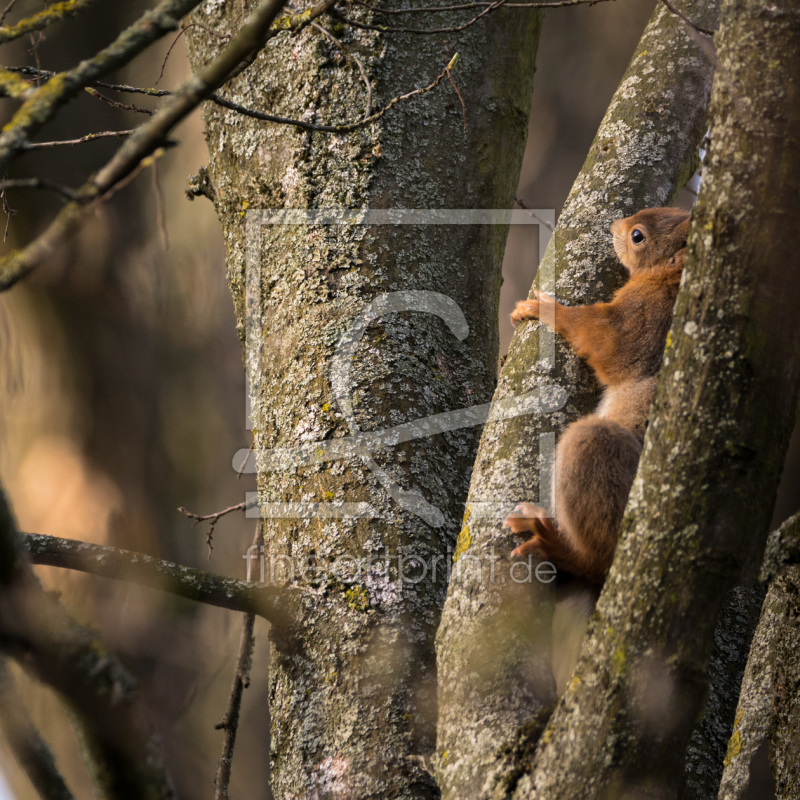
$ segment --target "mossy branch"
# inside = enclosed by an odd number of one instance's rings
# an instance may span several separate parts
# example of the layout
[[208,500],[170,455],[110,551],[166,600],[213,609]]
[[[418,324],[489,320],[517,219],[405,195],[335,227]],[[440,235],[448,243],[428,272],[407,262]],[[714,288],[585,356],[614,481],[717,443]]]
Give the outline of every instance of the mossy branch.
[[43,30],[52,25],[68,18],[74,17],[97,0],[65,0],[67,1],[53,4],[41,11],[28,18],[24,19],[12,26],[0,26],[0,44],[4,44],[28,34]]
[[[172,95],[150,121],[141,126],[131,135],[107,164],[77,192],[78,200],[66,205],[42,234],[22,250],[13,251],[0,261],[0,291],[6,290],[24,277],[55,250],[85,216],[93,201],[99,200],[144,162],[163,142],[170,131],[216,89],[225,83],[238,68],[262,48],[267,39],[276,34],[270,27],[286,0],[265,0],[229,44],[213,61],[189,79]],[[54,96],[61,97],[59,88],[68,73],[53,76],[40,92],[55,84]],[[17,152],[25,147],[25,133],[32,131],[31,127],[21,126],[15,147]],[[332,7],[336,0],[325,0],[315,7],[317,16]],[[160,7],[184,4],[188,6],[196,5],[197,0],[169,0]],[[308,22],[308,15],[302,14],[296,23],[298,29]],[[0,134],[0,164],[2,164],[3,138]],[[97,77],[93,74],[86,83]]]

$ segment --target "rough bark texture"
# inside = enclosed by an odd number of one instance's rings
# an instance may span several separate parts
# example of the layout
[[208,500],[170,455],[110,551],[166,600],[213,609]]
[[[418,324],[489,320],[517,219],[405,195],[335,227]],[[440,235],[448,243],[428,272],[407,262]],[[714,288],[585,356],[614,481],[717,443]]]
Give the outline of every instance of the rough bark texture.
[[724,4],[718,42],[719,64],[711,108],[711,147],[688,246],[688,257],[637,477],[632,490],[616,556],[574,678],[545,735],[532,777],[520,784],[529,796],[573,799],[615,796],[673,797],[682,777],[686,744],[705,697],[714,627],[727,591],[735,581],[751,576],[759,563],[795,413],[800,379],[800,326],[796,312],[800,289],[800,273],[792,268],[795,247],[785,233],[800,224],[800,106],[795,68],[800,58],[800,10],[794,0],[765,5],[748,0],[730,0]]
[[733,729],[737,706],[752,639],[758,622],[766,591],[764,584],[754,583],[735,587],[729,594],[715,631],[713,648],[709,661],[709,690],[703,717],[693,732],[686,759],[686,780],[681,795],[682,800],[712,800],[717,797],[723,770],[724,758]]
[[[546,710],[554,699],[549,653],[549,623],[546,585],[536,582],[516,584],[509,573],[508,553],[517,543],[500,524],[516,502],[539,497],[540,435],[560,430],[597,401],[597,386],[584,363],[559,340],[538,335],[544,328],[527,322],[516,333],[495,394],[495,403],[555,384],[568,390],[567,406],[549,416],[531,415],[486,425],[472,478],[464,527],[456,553],[467,568],[452,577],[437,641],[440,703],[437,776],[445,798],[501,797],[511,792],[530,761]],[[693,160],[703,133],[712,77],[711,67],[676,19],[660,5],[646,30],[570,194],[539,271],[542,288],[554,290],[547,276],[554,276],[557,298],[566,304],[607,299],[622,281],[622,270],[613,253],[609,228],[611,222],[646,207],[668,204],[694,169]],[[702,25],[714,25],[717,6],[712,2],[692,2],[686,9]]]
[[800,630],[797,623],[800,612],[800,566],[792,566],[780,575],[770,586],[756,633],[742,686],[741,699],[737,710],[735,730],[730,740],[719,795],[720,800],[738,800],[746,796],[749,784],[751,762],[761,744],[768,740],[770,747],[770,760],[776,780],[776,797],[781,800],[800,797],[800,750],[797,739],[800,716]]
[[800,572],[798,546],[800,542],[800,515],[795,515],[770,537],[761,576],[773,578],[765,601],[751,649],[735,719],[735,729],[729,742],[718,800],[738,800],[747,796],[753,759],[762,744],[768,743],[770,761],[776,781],[776,798],[786,800],[800,796],[800,700]]
[[[434,745],[436,711],[434,636],[445,594],[447,565],[459,526],[477,441],[475,427],[407,443],[372,455],[402,489],[420,492],[442,514],[437,528],[397,505],[361,457],[272,470],[261,460],[259,486],[262,503],[365,502],[377,513],[375,518],[266,520],[267,558],[286,556],[297,566],[324,568],[337,558],[374,559],[359,573],[347,566],[337,579],[329,574],[294,578],[304,595],[294,637],[275,639],[271,694],[273,786],[277,797],[425,798],[439,795],[428,764]],[[498,293],[507,226],[261,226],[252,214],[248,221],[258,290],[252,310],[261,320],[262,345],[248,352],[257,453],[351,434],[341,406],[352,402],[354,421],[361,430],[374,430],[489,401],[496,381]],[[228,250],[227,271],[242,337],[246,339],[246,210],[266,208],[511,208],[525,139],[540,18],[536,13],[500,10],[459,35],[389,37],[323,21],[364,64],[375,91],[373,107],[431,81],[458,50],[462,58],[453,74],[466,104],[466,134],[459,99],[446,81],[435,92],[398,106],[377,123],[348,135],[308,133],[254,121],[216,107],[205,108],[210,181]],[[341,48],[310,27],[294,39],[281,34],[226,91],[225,98],[271,113],[334,124],[363,117],[366,93],[358,71],[341,56]],[[422,289],[447,295],[464,313],[470,334],[461,341],[435,313],[388,313],[369,326],[354,355],[345,399],[332,387],[330,365],[339,342],[366,305],[382,293]],[[240,2],[206,2],[196,19],[222,33],[237,24]],[[397,582],[398,555],[425,560],[428,578],[415,584]],[[218,42],[196,27],[189,32],[194,69],[211,58]],[[367,11],[352,5],[347,14],[369,22]]]

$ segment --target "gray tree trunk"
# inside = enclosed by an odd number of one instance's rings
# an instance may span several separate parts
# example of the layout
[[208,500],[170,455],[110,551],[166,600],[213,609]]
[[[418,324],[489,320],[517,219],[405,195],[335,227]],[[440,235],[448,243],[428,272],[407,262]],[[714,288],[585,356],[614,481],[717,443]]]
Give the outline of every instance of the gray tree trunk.
[[[270,449],[341,440],[358,430],[374,431],[489,402],[496,380],[498,294],[507,225],[263,225],[259,209],[511,208],[525,141],[540,16],[536,12],[501,10],[458,35],[394,38],[324,22],[363,63],[374,88],[373,107],[434,80],[457,50],[462,57],[453,75],[466,105],[466,133],[460,101],[446,80],[436,91],[398,106],[376,123],[347,135],[311,133],[247,119],[209,104],[203,114],[210,154],[208,193],[214,197],[227,245],[227,273],[243,342],[255,324],[258,342],[247,348],[261,504],[266,514],[267,561],[284,556],[307,574],[293,577],[305,596],[292,633],[275,638],[271,690],[273,787],[277,797],[419,798],[439,796],[428,764],[435,743],[436,703],[434,637],[445,595],[447,568],[458,531],[477,442],[476,425],[340,460],[305,463],[271,460]],[[309,27],[298,37],[276,36],[253,65],[225,90],[227,99],[270,113],[328,124],[355,121],[364,115],[366,94],[359,72],[342,58],[339,47]],[[207,4],[195,19],[223,34],[238,23],[240,2]],[[378,302],[359,342],[350,338],[338,374],[330,371],[344,336],[372,301]],[[194,68],[209,60],[219,44],[200,27],[188,32]],[[398,581],[398,556],[423,559],[428,577],[416,583]],[[360,503],[361,516],[320,518],[341,503]],[[367,22],[369,13],[353,5],[346,13]],[[305,517],[275,518],[304,505]],[[324,571],[337,558],[341,567],[338,577]],[[420,575],[406,560],[403,570],[412,578]],[[357,571],[354,559],[374,559]]]
[[[597,402],[597,386],[584,363],[558,339],[527,323],[516,332],[493,400],[498,403],[539,390],[550,394],[555,407],[567,391],[567,404],[557,413],[521,416],[485,426],[471,482],[465,523],[456,552],[464,568],[453,573],[437,642],[440,704],[437,775],[444,798],[504,797],[510,795],[530,763],[539,733],[555,698],[549,653],[550,624],[547,585],[535,581],[524,583],[524,570],[510,574],[509,552],[518,542],[500,524],[516,502],[550,496],[541,488],[539,472],[556,433]],[[659,4],[604,119],[562,213],[536,280],[543,288],[556,293],[560,302],[594,302],[609,298],[622,281],[622,269],[613,253],[609,231],[610,222],[646,207],[668,204],[694,171],[697,148],[705,130],[705,111],[712,85],[712,67],[678,21]],[[703,1],[686,4],[688,16],[703,26],[715,25],[717,4]]]
[[532,776],[521,781],[521,788],[537,797],[578,799],[614,796],[673,797],[682,777],[685,748],[705,695],[714,627],[726,593],[735,581],[752,576],[759,563],[794,418],[800,380],[800,326],[796,309],[800,296],[800,272],[790,267],[796,258],[794,243],[785,234],[800,225],[800,103],[795,67],[800,61],[800,12],[796,0],[782,0],[767,7],[754,0],[725,0],[718,40],[719,65],[711,105],[711,149],[688,246],[689,253],[640,465],[628,505],[617,553],[573,682],[552,719]]
[[788,800],[800,796],[800,741],[797,733],[800,726],[800,575],[798,552],[800,544],[800,515],[794,515],[770,539],[770,545],[777,544],[775,548],[768,546],[762,578],[774,577],[770,585],[750,652],[737,711],[735,729],[729,742],[718,800],[739,800],[746,796],[750,782],[751,765],[758,749],[766,744],[776,784],[777,800]]

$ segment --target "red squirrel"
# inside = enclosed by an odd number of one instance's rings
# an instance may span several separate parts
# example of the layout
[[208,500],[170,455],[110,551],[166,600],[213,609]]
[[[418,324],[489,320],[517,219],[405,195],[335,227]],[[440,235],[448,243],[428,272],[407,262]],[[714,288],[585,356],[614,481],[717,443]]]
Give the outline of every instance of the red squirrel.
[[629,273],[629,279],[609,302],[566,308],[545,292],[534,291],[534,300],[519,301],[511,317],[513,323],[539,317],[544,305],[555,306],[546,318],[555,319],[555,329],[590,366],[605,390],[596,411],[575,421],[564,432],[556,448],[553,488],[553,519],[540,507],[524,502],[503,523],[516,534],[533,534],[511,554],[525,557],[532,552],[552,562],[559,569],[583,579],[599,592],[612,561],[619,528],[640,455],[648,412],[651,404],[685,260],[690,213],[678,208],[652,208],[613,223],[611,227],[616,254]]

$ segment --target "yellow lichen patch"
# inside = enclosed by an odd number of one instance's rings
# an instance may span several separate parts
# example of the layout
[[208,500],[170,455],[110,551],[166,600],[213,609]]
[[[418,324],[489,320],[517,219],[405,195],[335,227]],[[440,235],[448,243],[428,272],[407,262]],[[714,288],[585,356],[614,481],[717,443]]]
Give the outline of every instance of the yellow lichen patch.
[[368,591],[362,587],[352,587],[345,592],[345,598],[349,607],[353,610],[362,612],[366,612],[370,608]]
[[459,534],[456,547],[453,558],[454,564],[462,554],[468,549],[471,544],[471,534],[468,526],[466,524]]
[[724,762],[724,767],[727,767],[732,760],[740,753],[742,744],[741,735],[738,730],[734,730],[734,732],[730,738]]

